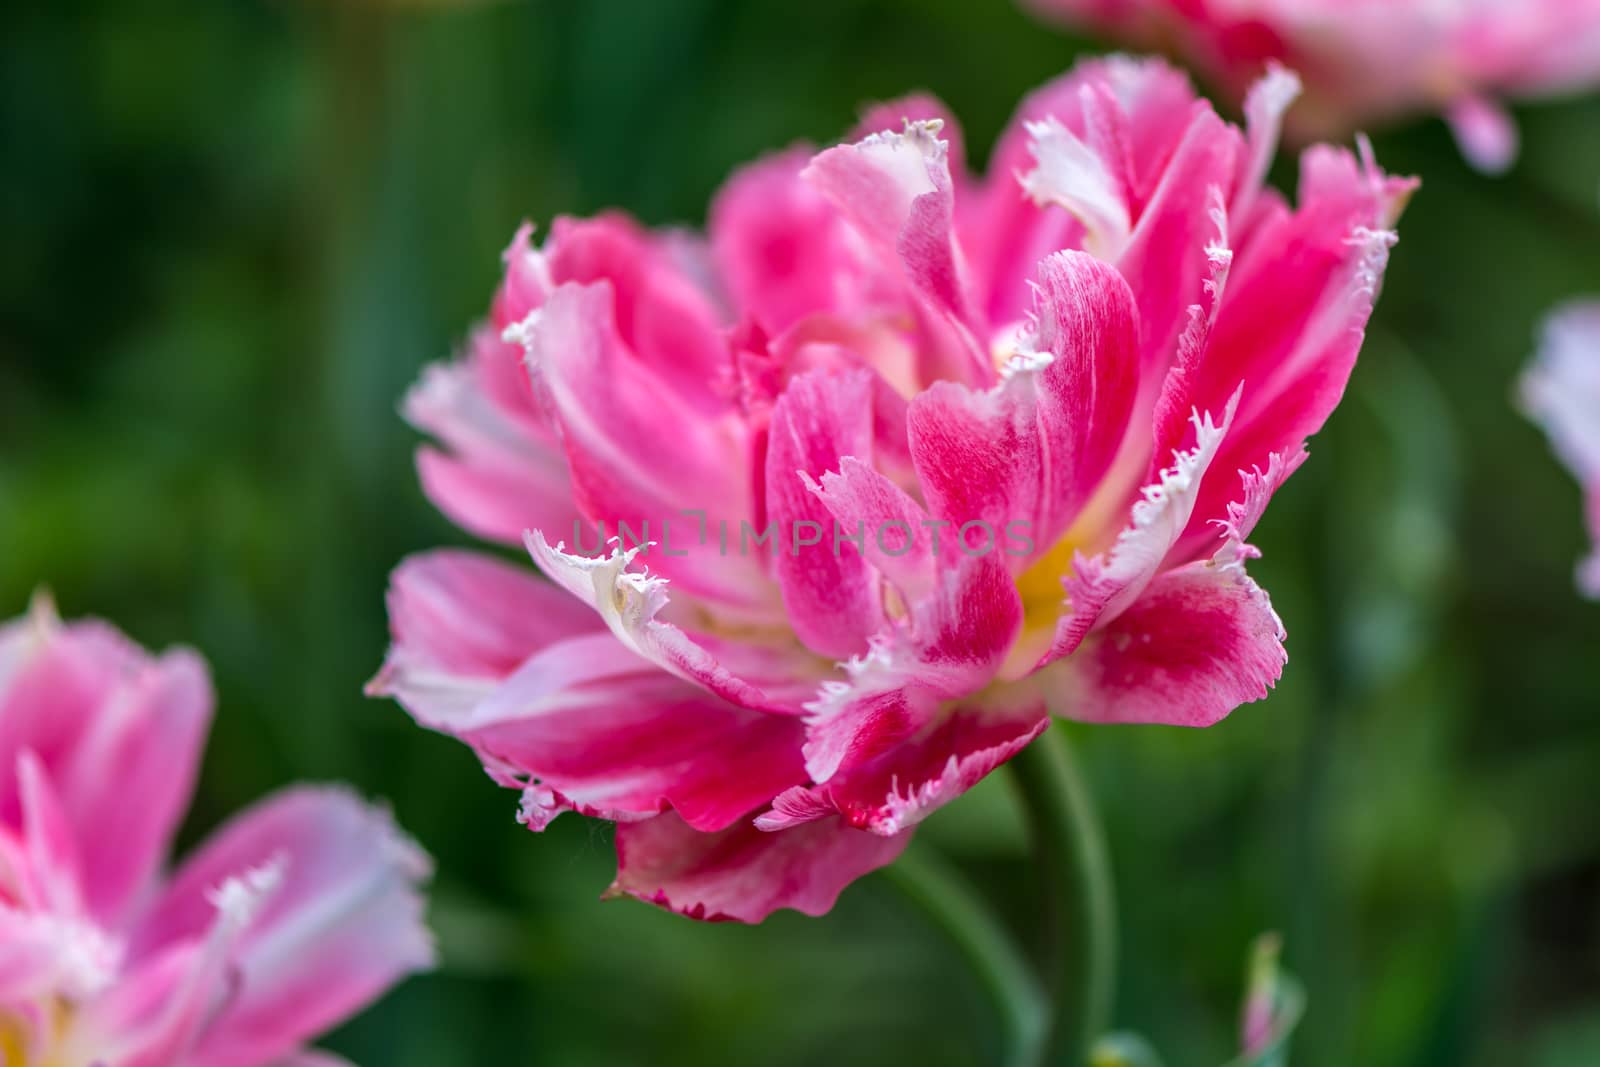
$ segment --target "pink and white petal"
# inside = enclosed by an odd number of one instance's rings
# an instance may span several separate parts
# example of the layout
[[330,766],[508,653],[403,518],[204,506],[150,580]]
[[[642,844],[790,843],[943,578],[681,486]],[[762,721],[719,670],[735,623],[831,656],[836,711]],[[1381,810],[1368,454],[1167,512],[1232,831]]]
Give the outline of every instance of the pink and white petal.
[[911,606],[911,614],[874,638],[867,653],[843,664],[849,680],[824,682],[816,699],[807,704],[806,771],[814,782],[827,782],[836,774],[864,764],[928,728],[939,716],[942,702],[971,695],[992,681],[1022,626],[1022,605],[1013,581],[995,551],[977,557],[962,552],[927,597]]
[[794,788],[776,799],[773,810],[758,818],[756,825],[763,830],[783,830],[837,813],[851,825],[877,834],[895,835],[919,823],[940,806],[967,791],[1042,733],[1050,721],[1042,699],[1030,693],[1027,699],[1006,703],[995,697],[979,698],[944,707],[917,734],[818,786]]
[[445,549],[406,558],[392,573],[387,598],[392,643],[379,674],[367,684],[368,695],[393,697],[425,726],[448,730],[461,721],[528,658],[550,646],[576,636],[602,634],[615,643],[593,611],[530,570],[475,552]]
[[1211,726],[1241,704],[1265,698],[1288,660],[1283,648],[1284,632],[1265,592],[1245,573],[1242,562],[1221,557],[1189,564],[1157,576],[1130,607],[1093,632],[1069,658],[1058,662],[1036,677],[1049,691],[1052,709],[1062,716],[1097,723],[1153,723],[1197,727]]
[[[991,178],[981,210],[963,216],[963,243],[972,255],[980,302],[990,321],[1001,323],[1021,320],[1027,308],[1027,282],[1038,260],[1058,250],[1084,247],[1085,228],[1075,215],[1054,205],[1041,208],[1024,195],[1016,177],[1036,168],[1031,127],[1053,122],[1098,155],[1111,183],[1123,192],[1130,221],[1137,217],[1167,162],[1201,105],[1184,75],[1163,62],[1116,56],[1079,63],[1071,72],[1027,96],[999,140],[990,163]],[[1084,112],[1087,101],[1094,114]]]
[[833,520],[847,531],[864,530],[862,553],[868,563],[898,589],[905,602],[915,602],[931,592],[938,574],[934,545],[935,527],[925,510],[893,481],[855,457],[843,457],[837,472],[828,471],[811,490],[822,500]]
[[430,967],[434,959],[432,940],[422,920],[423,902],[419,887],[432,870],[428,857],[400,833],[387,813],[340,789],[297,787],[272,796],[229,822],[181,867],[159,903],[134,931],[134,958],[201,935],[216,904],[246,872],[270,872],[274,891],[262,896],[227,955],[235,987],[206,1027],[193,1051],[196,1061],[219,1067],[252,1067],[291,1052],[366,1005],[406,975]]
[[1162,472],[1157,480],[1146,486],[1132,508],[1130,522],[1109,551],[1093,558],[1075,557],[1072,573],[1063,580],[1068,607],[1057,623],[1053,641],[1035,669],[1073,652],[1094,628],[1105,626],[1133,604],[1156,577],[1189,522],[1207,473],[1229,431],[1238,405],[1238,394],[1229,400],[1220,426],[1209,416],[1194,415],[1197,443],[1193,449],[1175,455],[1173,465]]
[[[529,364],[559,423],[579,509],[593,523],[615,532],[623,522],[645,540],[666,541],[670,524],[683,522],[686,509],[698,509],[712,528],[754,515],[754,446],[749,425],[729,406],[715,413],[699,409],[679,396],[657,370],[637,357],[625,344],[618,317],[624,306],[614,299],[609,280],[590,285],[562,284],[519,330],[529,353]],[[689,592],[747,611],[770,610],[771,588],[755,559],[719,553],[713,543],[684,545],[650,553],[658,568]]]
[[975,393],[955,383],[941,383],[917,397],[910,406],[909,423],[913,462],[932,513],[956,525],[981,522],[997,533],[1016,521],[1029,523],[1029,537],[1044,550],[1054,543],[1097,487],[1122,441],[1138,384],[1139,330],[1133,295],[1117,270],[1081,252],[1061,252],[1040,262],[1036,317],[1002,383],[985,393]]
[[[1236,256],[1227,291],[1202,357],[1186,380],[1189,405],[1213,411],[1222,399],[1246,384],[1234,429],[1219,456],[1219,467],[1242,470],[1265,466],[1271,453],[1292,454],[1321,426],[1340,399],[1364,337],[1364,332],[1395,238],[1385,228],[1398,213],[1415,182],[1385,176],[1367,154],[1361,161],[1347,153],[1324,148],[1310,150],[1303,159],[1300,210],[1275,216],[1270,231],[1252,235],[1248,250]],[[1205,488],[1176,558],[1191,559],[1204,552],[1211,538],[1208,522],[1224,518],[1233,488],[1216,483]]]
[[468,531],[491,540],[515,543],[526,528],[570,529],[576,517],[566,460],[552,429],[539,423],[529,398],[521,400],[522,411],[509,406],[511,401],[490,391],[495,381],[486,368],[500,357],[521,375],[521,348],[481,334],[473,339],[475,354],[468,359],[430,366],[404,399],[403,412],[412,426],[433,436],[444,448],[419,448],[416,462],[424,493],[447,516]]
[[62,1063],[114,1063],[121,1067],[161,1067],[188,1062],[206,1029],[235,1002],[241,987],[235,956],[241,937],[283,885],[282,856],[243,871],[207,889],[193,929],[148,952],[137,953],[118,980],[106,993],[84,1005],[74,1024],[66,1032]]
[[[797,718],[744,710],[630,655],[632,672],[567,684],[546,685],[539,669],[514,674],[456,733],[496,768],[526,782],[522,821],[539,831],[563,809],[614,820],[638,820],[672,808],[696,830],[721,830],[805,776],[800,751],[804,730]],[[582,654],[556,645],[547,651],[571,659]]]
[[743,822],[716,833],[699,833],[671,813],[638,823],[617,826],[618,875],[606,896],[630,896],[694,919],[758,923],[778,909],[789,908],[814,917],[830,911],[841,891],[856,879],[893,861],[909,841],[910,832],[888,837],[857,830],[833,817],[772,834]]
[[64,996],[78,1001],[92,997],[115,982],[122,956],[121,944],[88,919],[38,911],[25,911],[0,904],[0,943],[6,950],[0,953],[0,1004],[19,1004],[43,997]]
[[801,650],[747,648],[732,640],[712,647],[725,648],[739,665],[757,667],[769,674],[754,683],[734,673],[707,646],[675,625],[657,618],[668,605],[667,579],[627,570],[640,550],[615,546],[609,556],[594,558],[568,554],[560,544],[552,548],[540,531],[531,531],[525,543],[536,564],[555,583],[599,613],[600,618],[625,647],[642,658],[733,703],[747,708],[796,714],[799,705],[791,699],[795,684],[817,673],[817,663]]
[[863,112],[859,121],[847,140],[855,142],[880,133],[898,133],[909,123],[939,123],[939,137],[945,143],[949,168],[959,202],[966,165],[965,147],[960,125],[953,112],[937,97],[926,93],[913,93],[906,96],[870,105]]
[[898,263],[910,288],[954,336],[947,347],[953,351],[934,353],[925,380],[944,376],[963,381],[988,381],[993,375],[987,358],[973,338],[974,312],[967,287],[966,268],[955,230],[955,195],[946,142],[940,138],[940,121],[909,121],[901,132],[877,132],[855,144],[838,146],[817,154],[803,174],[846,218],[882,263]]
[[84,884],[76,830],[64,809],[62,799],[38,758],[31,750],[24,750],[18,757],[15,770],[21,806],[20,848],[14,858],[22,868],[16,874],[21,904],[52,914],[75,918],[82,912]]
[[836,524],[825,502],[810,490],[814,479],[838,468],[845,456],[870,462],[873,450],[873,376],[865,371],[834,373],[815,371],[792,380],[772,412],[766,461],[767,518],[778,542],[770,558],[782,592],[785,609],[797,637],[819,655],[841,659],[864,651],[868,637],[882,624],[881,594],[875,574],[855,546],[835,540]]

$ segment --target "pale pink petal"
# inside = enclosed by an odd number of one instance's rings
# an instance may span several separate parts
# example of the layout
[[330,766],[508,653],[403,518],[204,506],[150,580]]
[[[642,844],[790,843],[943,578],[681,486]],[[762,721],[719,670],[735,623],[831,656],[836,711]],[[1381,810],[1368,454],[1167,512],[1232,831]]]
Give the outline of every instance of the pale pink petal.
[[854,543],[839,540],[857,531],[839,528],[825,503],[811,491],[815,479],[839,467],[844,456],[870,462],[873,450],[873,377],[867,372],[832,374],[818,371],[792,380],[772,413],[766,462],[767,517],[775,540],[770,559],[783,594],[784,606],[797,637],[818,654],[832,658],[844,658],[864,651],[868,637],[882,624],[881,595],[875,575]]
[[641,822],[617,826],[618,875],[607,895],[627,895],[696,919],[759,922],[777,909],[788,908],[813,916],[829,912],[843,888],[860,876],[894,861],[910,838],[909,832],[889,837],[854,829],[833,817],[773,834],[743,822],[716,833],[698,833],[671,813]]
[[295,1053],[274,1062],[270,1067],[355,1067],[347,1059],[315,1049]]
[[236,880],[250,872],[270,872],[273,890],[252,906],[227,954],[230,990],[206,1025],[193,1052],[196,1061],[216,1067],[253,1067],[288,1053],[366,1005],[407,974],[432,966],[433,948],[422,918],[423,903],[416,886],[429,874],[429,859],[399,833],[388,816],[340,789],[298,788],[279,793],[233,819],[180,868],[158,905],[136,930],[132,948],[135,960],[155,957],[163,947],[201,938]]
[[0,904],[0,979],[0,1005],[25,1003],[42,997],[61,995],[76,999],[89,998],[110,985],[116,978],[122,954],[120,943],[89,920],[39,911],[25,911]]
[[[89,621],[64,625],[53,619],[37,617],[24,621],[16,639],[29,642],[33,651],[20,655],[0,702],[0,767],[13,768],[20,750],[32,750],[58,801],[76,852],[86,909],[108,923],[120,920],[150,884],[189,801],[213,704],[207,669],[195,654],[180,649],[154,658],[105,625]],[[0,778],[0,823],[18,824],[21,799],[12,784]]]
[[521,402],[527,410],[515,410],[490,391],[487,365],[502,360],[521,373],[521,347],[505,343],[485,330],[473,337],[473,354],[465,360],[431,366],[406,397],[403,413],[413,426],[437,439],[444,448],[421,448],[416,459],[425,495],[451,519],[481,537],[514,543],[530,527],[570,529],[577,515],[564,456],[552,429],[537,422],[528,399]]
[[525,567],[517,567],[485,555],[459,550],[441,550],[408,557],[392,574],[387,600],[393,641],[383,667],[367,687],[369,695],[392,696],[424,725],[444,729],[461,720],[531,655],[575,635],[606,633],[604,624],[588,607]]
[[1578,567],[1578,587],[1587,595],[1600,599],[1600,302],[1573,303],[1554,312],[1545,321],[1537,355],[1521,381],[1521,400],[1526,412],[1545,429],[1559,458],[1574,473],[1586,495],[1585,512],[1596,551]]

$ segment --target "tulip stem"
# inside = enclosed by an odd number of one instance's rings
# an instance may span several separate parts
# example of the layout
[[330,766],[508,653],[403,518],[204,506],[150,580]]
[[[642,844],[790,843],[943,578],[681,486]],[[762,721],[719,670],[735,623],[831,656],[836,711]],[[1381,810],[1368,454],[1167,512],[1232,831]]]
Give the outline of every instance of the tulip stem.
[[945,932],[991,997],[1000,1019],[1006,1045],[1000,1062],[1010,1067],[1038,1067],[1043,1048],[1047,1006],[1042,992],[1028,964],[1011,937],[960,874],[926,847],[914,846],[883,872],[902,893],[920,908]]
[[1043,940],[1052,947],[1046,960],[1054,1005],[1047,1048],[1048,1062],[1061,1062],[1077,1067],[1088,1064],[1093,1043],[1109,1029],[1116,976],[1116,919],[1112,875],[1103,829],[1090,792],[1069,749],[1063,727],[1057,723],[1011,761],[1012,775],[1030,823],[1036,854],[1045,874],[1042,881],[1047,903]]

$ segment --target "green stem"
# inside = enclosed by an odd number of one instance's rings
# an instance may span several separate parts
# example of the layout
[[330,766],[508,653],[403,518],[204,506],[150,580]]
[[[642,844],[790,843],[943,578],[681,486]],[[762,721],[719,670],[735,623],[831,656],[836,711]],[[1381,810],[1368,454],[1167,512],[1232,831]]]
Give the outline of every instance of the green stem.
[[992,998],[1000,1019],[1006,1045],[1001,1062],[1009,1067],[1038,1067],[1045,1030],[1046,1004],[1042,993],[1021,952],[977,895],[955,870],[926,848],[914,846],[883,873],[946,933]]
[[1093,1043],[1109,1029],[1116,976],[1116,919],[1112,875],[1103,831],[1090,792],[1067,746],[1064,729],[1059,723],[1044,733],[1008,764],[1031,825],[1036,854],[1044,869],[1043,883],[1047,902],[1045,935],[1052,947],[1049,962],[1054,1010],[1047,1050],[1050,1058],[1078,1067],[1088,1063]]

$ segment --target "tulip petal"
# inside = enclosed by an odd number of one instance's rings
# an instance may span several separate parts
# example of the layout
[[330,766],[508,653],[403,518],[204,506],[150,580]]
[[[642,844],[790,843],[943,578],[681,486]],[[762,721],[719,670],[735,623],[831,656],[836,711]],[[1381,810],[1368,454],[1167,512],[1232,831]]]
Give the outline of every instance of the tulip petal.
[[1538,354],[1521,381],[1521,400],[1526,412],[1545,429],[1559,458],[1573,472],[1586,494],[1585,512],[1595,549],[1592,555],[1578,566],[1578,587],[1588,596],[1600,598],[1600,302],[1570,304],[1552,313],[1544,322]]
[[836,538],[840,531],[826,505],[810,490],[813,480],[838,467],[845,456],[870,462],[873,450],[873,376],[865,371],[831,374],[819,371],[805,374],[790,383],[772,413],[766,464],[767,514],[776,542],[770,557],[783,594],[785,608],[797,636],[819,655],[842,659],[864,650],[868,637],[882,624],[881,595],[871,568],[853,543]]
[[1026,523],[1028,537],[1043,551],[1057,540],[1098,485],[1120,446],[1137,387],[1139,326],[1132,293],[1116,270],[1083,253],[1061,252],[1040,262],[1037,316],[1004,382],[981,395],[954,383],[938,384],[912,401],[909,418],[913,460],[932,513],[956,525],[983,523],[992,537],[1016,523]]
[[833,817],[775,833],[766,833],[745,822],[716,833],[698,833],[671,813],[641,822],[617,826],[618,875],[607,896],[626,895],[702,921],[759,922],[778,909],[787,908],[817,916],[830,910],[843,888],[860,876],[894,861],[909,840],[909,832],[887,837],[854,829]]
[[212,921],[214,903],[246,872],[269,872],[276,885],[253,909],[227,954],[235,988],[208,1022],[195,1048],[194,1060],[216,1067],[250,1067],[290,1053],[343,1018],[353,1014],[407,974],[430,967],[434,958],[417,888],[431,870],[427,856],[400,834],[388,815],[340,789],[300,787],[277,794],[233,819],[182,866],[160,901],[136,932],[133,949],[136,959],[161,947],[199,937]]
[[1199,727],[1213,725],[1240,704],[1264,698],[1288,661],[1282,645],[1284,631],[1264,591],[1249,578],[1239,560],[1206,560],[1156,576],[1132,605],[1090,635],[1069,658],[1048,669],[1042,679],[1050,688],[1052,708],[1059,714],[1084,721],[1103,723],[1151,723]]
[[758,818],[756,825],[763,830],[784,830],[838,813],[851,825],[878,834],[895,835],[917,824],[938,807],[959,796],[1022,749],[1047,728],[1049,720],[1042,699],[1029,698],[1009,708],[991,696],[942,708],[914,734],[816,787],[796,787],[775,798],[773,810]]

